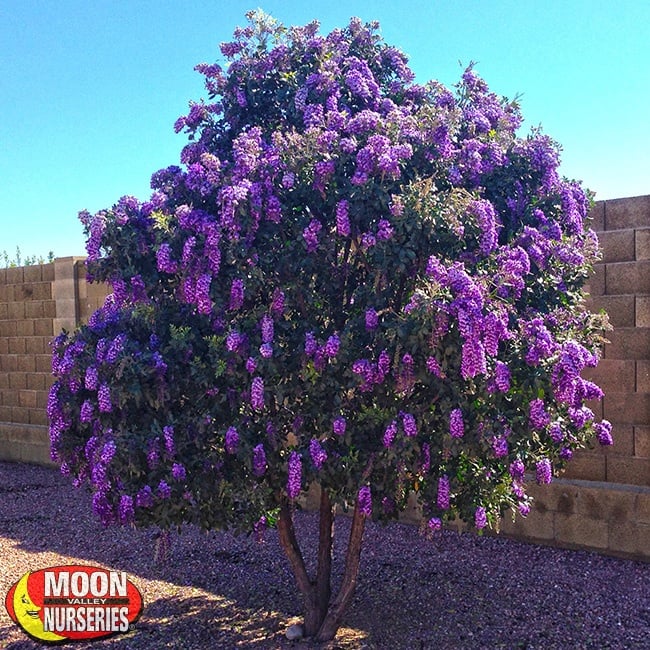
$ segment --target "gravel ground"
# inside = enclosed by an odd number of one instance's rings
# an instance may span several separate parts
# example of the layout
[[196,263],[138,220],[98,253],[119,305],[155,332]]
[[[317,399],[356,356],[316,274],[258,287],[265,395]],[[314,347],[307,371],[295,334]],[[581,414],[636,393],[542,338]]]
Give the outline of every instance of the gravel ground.
[[[332,649],[402,650],[441,649],[650,649],[650,565],[588,553],[528,545],[498,537],[481,537],[444,531],[431,539],[419,535],[412,526],[394,524],[387,527],[367,526],[358,592],[335,642],[325,647]],[[237,648],[306,650],[313,647],[306,641],[289,642],[283,635],[288,625],[299,621],[300,605],[288,566],[279,547],[275,531],[269,531],[263,543],[222,533],[203,533],[191,528],[173,534],[166,562],[154,560],[155,532],[114,528],[104,529],[92,518],[88,495],[74,488],[54,469],[22,464],[0,463],[0,599],[26,571],[62,564],[81,563],[125,571],[143,594],[145,611],[132,632],[108,640],[73,644],[77,650],[101,648],[156,650],[164,648],[226,650]],[[21,650],[44,647],[28,639],[0,606],[0,647]],[[296,521],[297,534],[309,544],[315,539],[317,517],[311,513],[298,513]],[[337,519],[336,561],[339,568],[350,520]]]

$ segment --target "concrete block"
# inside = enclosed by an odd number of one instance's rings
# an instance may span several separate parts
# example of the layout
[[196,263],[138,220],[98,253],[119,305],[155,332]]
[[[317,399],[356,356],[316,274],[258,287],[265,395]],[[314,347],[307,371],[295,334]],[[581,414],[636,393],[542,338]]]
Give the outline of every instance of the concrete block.
[[606,264],[606,295],[633,294],[646,294],[650,293],[650,260],[633,262],[624,262],[610,263]]
[[624,523],[611,523],[609,529],[609,537],[608,550],[614,552],[636,557],[638,556],[647,555],[650,548],[650,526],[646,526],[632,522],[626,522]]
[[54,281],[54,274],[55,268],[54,263],[50,263],[42,265],[42,280],[48,282]]
[[637,327],[635,328],[619,328],[607,333],[609,343],[605,345],[604,352],[604,357],[608,359],[647,359],[650,348],[650,327]]
[[6,278],[5,282],[7,285],[14,284],[22,284],[24,280],[24,267],[14,267],[6,269]]
[[600,233],[598,236],[602,251],[602,258],[603,262],[623,262],[635,260],[635,230],[627,229],[629,230],[619,230]]
[[562,478],[570,479],[596,481],[606,481],[606,457],[599,451],[591,451],[586,450],[576,453],[574,457],[568,464]]
[[633,392],[635,389],[635,364],[634,360],[617,359],[601,359],[596,368],[585,368],[581,375],[583,378],[596,383],[605,393],[609,390],[615,390],[618,392]]
[[38,336],[51,338],[53,335],[53,325],[51,319],[45,319],[43,318],[34,320],[34,335]]
[[18,356],[17,365],[17,369],[19,372],[32,373],[35,371],[35,358],[31,355],[23,354]]
[[43,319],[45,315],[44,302],[40,300],[36,300],[25,303],[25,318],[32,320]]
[[554,521],[555,514],[551,511],[541,512],[537,510],[534,504],[530,514],[526,517],[517,516],[513,523],[510,516],[505,517],[502,522],[502,531],[506,534],[513,535],[522,538],[549,542],[553,540],[555,536]]
[[650,260],[650,228],[645,228],[643,229],[639,229],[635,231],[635,260]]
[[600,519],[595,519],[575,514],[569,514],[557,513],[555,516],[555,541],[561,544],[566,545],[603,549],[607,548],[608,544],[608,536],[609,528],[607,522]]
[[650,459],[644,458],[612,456],[606,457],[607,473],[607,481],[613,483],[619,483],[625,485],[633,485],[650,487]]
[[577,513],[588,518],[609,521],[622,522],[633,520],[635,515],[637,493],[632,490],[624,490],[609,488],[604,484],[597,487],[581,486],[579,490],[579,497],[577,501]]
[[41,282],[33,285],[32,300],[48,300],[52,299],[51,283],[45,282]]
[[605,222],[606,230],[614,230],[630,228],[644,228],[650,226],[650,195],[643,196],[623,198],[606,201],[605,210]]
[[595,264],[593,273],[589,277],[584,287],[584,293],[592,297],[597,296],[605,295],[605,264]]
[[604,408],[604,417],[612,423],[631,424],[642,424],[650,422],[650,393],[615,393],[611,392],[606,394],[603,400]]
[[636,498],[634,521],[645,524],[650,524],[650,490],[637,493]]
[[[636,298],[635,325],[640,328],[650,328],[650,296],[637,295]],[[647,355],[650,356],[650,350]]]
[[17,336],[9,338],[9,354],[25,355],[26,350],[26,339],[21,336]]
[[594,313],[600,313],[602,309],[608,314],[611,325],[615,327],[635,327],[635,295],[612,296],[606,295],[603,296],[594,296],[587,301],[587,308]]
[[21,301],[19,302],[13,301],[8,303],[8,318],[12,320],[21,320],[25,318],[25,303]]
[[600,452],[606,456],[612,455],[621,456],[634,456],[634,427],[630,424],[626,424],[614,423],[612,429],[612,435],[614,442],[613,446],[605,447],[600,447]]
[[605,201],[596,201],[590,210],[588,216],[591,221],[589,227],[596,231],[600,235],[601,232],[605,230]]
[[42,272],[41,265],[35,264],[36,265],[25,266],[23,272],[23,278],[25,283],[31,283],[40,282],[42,279]]
[[638,425],[634,427],[634,457],[650,459],[650,425]]
[[636,360],[636,392],[645,393],[650,393],[650,350],[649,353],[649,358],[645,360]]

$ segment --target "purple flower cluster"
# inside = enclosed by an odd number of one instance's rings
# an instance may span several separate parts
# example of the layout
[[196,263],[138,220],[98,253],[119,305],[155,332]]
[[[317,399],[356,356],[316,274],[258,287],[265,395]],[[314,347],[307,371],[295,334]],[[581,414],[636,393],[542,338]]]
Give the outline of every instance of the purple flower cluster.
[[251,387],[251,396],[250,394],[251,406],[256,410],[260,410],[264,408],[264,380],[258,376],[253,379]]
[[529,405],[529,419],[531,426],[535,429],[543,429],[550,421],[550,417],[546,410],[544,401],[541,399],[533,399]]
[[341,436],[345,434],[347,422],[345,417],[341,416],[337,416],[333,421],[333,431],[337,436]]
[[224,440],[227,453],[232,454],[236,453],[239,441],[239,435],[235,427],[230,426],[226,431]]
[[363,486],[359,489],[357,499],[359,512],[366,517],[370,517],[372,514],[372,495],[371,490],[369,486]]
[[449,426],[449,432],[452,438],[461,439],[464,435],[464,423],[462,410],[458,408],[453,409],[450,415]]
[[445,510],[449,509],[450,505],[450,484],[448,476],[443,475],[439,477],[437,489],[437,499],[436,503],[437,507],[441,510]]
[[328,457],[327,453],[320,443],[317,439],[313,438],[310,442],[309,450],[312,461],[316,469],[320,470]]
[[552,467],[551,462],[548,458],[544,458],[536,463],[536,479],[539,484],[547,484],[551,483],[552,479]]
[[[137,522],[138,508],[151,508],[159,499],[179,499],[183,508],[167,508],[172,518],[200,518],[209,510],[198,494],[183,496],[186,466],[179,461],[187,441],[199,442],[220,422],[225,430],[223,449],[218,446],[200,463],[183,458],[199,481],[201,472],[226,483],[234,498],[252,499],[243,482],[263,477],[276,485],[278,456],[288,449],[286,493],[291,500],[303,489],[302,459],[318,472],[330,460],[352,453],[360,466],[373,467],[356,497],[362,514],[371,516],[373,496],[390,513],[403,502],[415,476],[422,505],[450,511],[450,477],[454,477],[454,503],[480,530],[506,502],[528,509],[523,458],[540,483],[548,483],[558,459],[567,459],[593,435],[604,445],[612,444],[611,423],[597,421],[584,402],[601,398],[603,391],[580,375],[597,362],[597,322],[578,305],[577,289],[595,258],[598,244],[585,227],[588,197],[579,185],[560,179],[558,146],[537,132],[522,140],[516,133],[522,119],[515,104],[493,94],[470,66],[463,75],[456,94],[435,83],[416,85],[403,53],[385,45],[373,27],[354,18],[346,28],[321,37],[316,24],[283,30],[257,17],[222,48],[229,69],[202,64],[211,103],[194,102],[175,129],[190,135],[179,164],[154,174],[150,201],[124,197],[111,210],[82,215],[88,236],[89,275],[112,286],[112,294],[79,333],[56,338],[51,365],[56,378],[48,399],[52,454],[78,483],[92,483],[95,510],[104,521]],[[177,441],[172,427],[133,439],[131,427],[154,431],[155,422],[184,422]],[[141,394],[128,390],[132,373],[142,368]],[[512,413],[528,415],[529,427],[507,426]],[[433,516],[428,527],[437,531],[442,521]],[[487,487],[510,485],[510,495]],[[251,433],[267,430],[263,445]],[[356,414],[349,428],[341,413]],[[527,387],[535,376],[534,400]],[[332,422],[329,439],[321,424]]]
[[253,450],[253,472],[255,476],[260,477],[265,474],[268,466],[267,461],[266,455],[263,444],[258,444]]
[[288,464],[287,494],[290,499],[294,499],[298,497],[302,488],[302,462],[300,454],[296,451],[292,451],[289,457]]

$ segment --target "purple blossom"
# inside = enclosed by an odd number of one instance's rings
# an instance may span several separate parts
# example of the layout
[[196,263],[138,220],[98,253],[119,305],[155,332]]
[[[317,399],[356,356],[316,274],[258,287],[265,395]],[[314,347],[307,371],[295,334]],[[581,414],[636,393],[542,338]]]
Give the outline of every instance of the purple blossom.
[[349,236],[350,232],[350,225],[348,213],[349,209],[348,203],[345,199],[338,202],[336,209],[336,215],[337,233],[341,236]]
[[175,452],[174,430],[173,426],[168,425],[163,428],[163,434],[165,450],[169,456],[173,456]]
[[451,437],[456,438],[462,438],[464,435],[464,424],[462,410],[458,408],[451,411],[450,417],[450,421],[449,430]]
[[549,434],[554,443],[559,444],[564,440],[564,433],[561,424],[558,422],[553,422],[549,428]]
[[506,364],[498,360],[495,365],[495,384],[499,391],[506,393],[510,388],[511,377],[509,368]]
[[418,432],[416,423],[415,419],[413,415],[409,413],[402,413],[402,420],[404,432],[407,437],[412,437],[416,436]]
[[276,288],[273,293],[271,308],[272,313],[277,317],[279,317],[283,315],[285,304],[285,295],[283,291],[277,288]]
[[273,319],[269,316],[265,314],[262,319],[261,323],[261,327],[262,339],[263,343],[272,343],[274,336],[274,326]]
[[264,383],[262,378],[258,376],[253,379],[251,387],[251,403],[252,407],[256,410],[260,410],[264,408]]
[[235,454],[236,452],[239,441],[239,436],[236,428],[231,426],[227,430],[225,434],[225,448],[228,454]]
[[271,358],[273,355],[273,345],[270,343],[264,343],[260,346],[259,350],[260,354],[263,358]]
[[318,343],[313,333],[314,332],[307,332],[305,336],[305,344],[304,349],[306,355],[312,357],[316,352],[318,348]]
[[539,484],[547,484],[551,483],[552,479],[552,466],[550,460],[545,458],[536,463],[536,479]]
[[509,450],[507,440],[504,436],[499,436],[492,439],[492,447],[496,458],[502,458],[508,455]]
[[82,423],[86,423],[90,422],[93,418],[94,413],[94,409],[93,405],[89,400],[85,400],[82,405],[80,411],[80,420]]
[[347,421],[345,417],[341,416],[337,416],[333,422],[333,430],[336,435],[341,436],[345,434]]
[[442,527],[442,523],[441,519],[436,517],[431,517],[433,518],[430,518],[427,525],[429,530],[432,532],[440,531]]
[[517,459],[511,463],[509,469],[510,474],[513,479],[518,481],[523,480],[525,472],[525,464],[519,459]]
[[287,495],[291,499],[295,499],[299,495],[302,488],[302,461],[299,453],[292,451],[289,457],[288,464]]
[[149,485],[145,485],[144,487],[139,490],[136,496],[136,506],[144,508],[151,508],[154,504],[154,497],[152,489]]
[[159,271],[170,274],[175,274],[178,270],[178,265],[172,258],[172,250],[168,243],[162,243],[159,248],[156,255],[157,259],[157,267]]
[[383,444],[385,448],[390,448],[394,440],[397,433],[397,425],[396,421],[392,421],[386,428],[383,437]]
[[529,420],[532,427],[536,429],[543,429],[550,421],[550,417],[545,408],[544,400],[540,399],[535,399],[530,402],[529,409]]
[[172,474],[173,478],[177,481],[184,481],[186,478],[186,470],[183,464],[178,463],[174,463],[172,467]]
[[439,378],[443,378],[443,373],[441,368],[438,362],[435,357],[431,356],[427,358],[426,366],[428,372]]
[[267,461],[265,452],[263,444],[258,444],[253,450],[253,471],[254,475],[260,477],[266,472],[267,466]]
[[437,489],[437,498],[436,503],[437,507],[441,510],[445,510],[449,509],[450,505],[450,484],[448,476],[443,475],[439,477]]
[[487,526],[487,516],[486,511],[484,507],[481,506],[476,509],[474,521],[475,521],[475,526],[479,531]]
[[226,348],[228,351],[235,352],[237,351],[244,341],[244,337],[238,331],[234,330],[229,332],[226,338]]
[[110,389],[106,383],[102,383],[99,387],[98,392],[98,397],[99,411],[103,413],[107,413],[111,412],[113,407],[112,405]]
[[327,452],[323,448],[318,440],[314,438],[311,439],[309,449],[311,458],[314,465],[317,470],[320,470],[328,457]]
[[249,374],[254,374],[257,368],[257,363],[255,359],[251,357],[249,357],[246,362],[246,369]]
[[378,226],[377,235],[377,239],[381,241],[386,241],[390,240],[393,236],[394,232],[393,228],[390,222],[385,219],[380,219]]
[[370,517],[372,514],[372,497],[371,490],[369,486],[363,486],[359,489],[357,498],[359,513],[366,517]]
[[338,354],[340,347],[340,338],[336,335],[331,335],[328,339],[325,346],[324,351],[325,355],[330,358],[334,358]]
[[232,280],[229,303],[229,310],[234,311],[239,310],[243,306],[245,289],[243,280],[236,278]]
[[161,479],[158,485],[158,494],[161,499],[166,499],[170,498],[171,494],[171,489],[169,485],[168,485],[166,481]]
[[195,298],[197,305],[198,312],[202,314],[210,314],[212,307],[212,302],[210,296],[210,287],[212,282],[212,278],[211,274],[207,273],[199,276],[196,283],[195,292]]
[[600,445],[605,446],[609,446],[613,445],[613,439],[611,434],[612,426],[610,422],[606,420],[602,420],[601,422],[594,424],[594,429],[597,435],[598,440]]
[[431,456],[430,447],[429,443],[422,443],[422,456],[421,471],[424,475],[430,470],[431,462]]
[[303,231],[303,238],[306,244],[307,252],[312,253],[316,251],[318,247],[318,234],[322,228],[322,224],[316,219],[312,219],[307,227]]
[[368,308],[365,313],[365,325],[367,331],[372,331],[376,329],[378,325],[378,315],[374,308]]

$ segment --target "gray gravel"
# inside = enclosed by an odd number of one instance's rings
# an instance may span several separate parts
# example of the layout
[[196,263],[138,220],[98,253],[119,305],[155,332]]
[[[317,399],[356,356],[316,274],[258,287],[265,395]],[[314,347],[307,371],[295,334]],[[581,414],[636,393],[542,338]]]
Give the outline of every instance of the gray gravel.
[[[498,537],[482,537],[445,531],[428,540],[411,526],[394,524],[387,527],[372,524],[367,527],[358,593],[335,643],[327,648],[392,650],[447,649],[650,649],[650,565],[593,554],[529,545]],[[91,515],[88,495],[74,488],[54,469],[22,464],[0,463],[0,597],[2,602],[11,584],[27,571],[60,564],[85,563],[125,571],[144,595],[144,613],[130,634],[98,642],[73,644],[79,650],[107,647],[134,650],[156,650],[165,648],[225,650],[235,648],[270,649],[313,648],[308,642],[285,640],[286,627],[299,621],[300,603],[274,531],[270,531],[261,545],[253,537],[237,537],[222,533],[203,533],[189,527],[172,535],[167,561],[155,561],[155,532],[101,527]],[[0,647],[22,650],[44,647],[25,637],[0,605]],[[297,532],[306,545],[315,541],[316,515],[302,512],[296,518]],[[337,519],[336,561],[339,568],[350,520]]]

